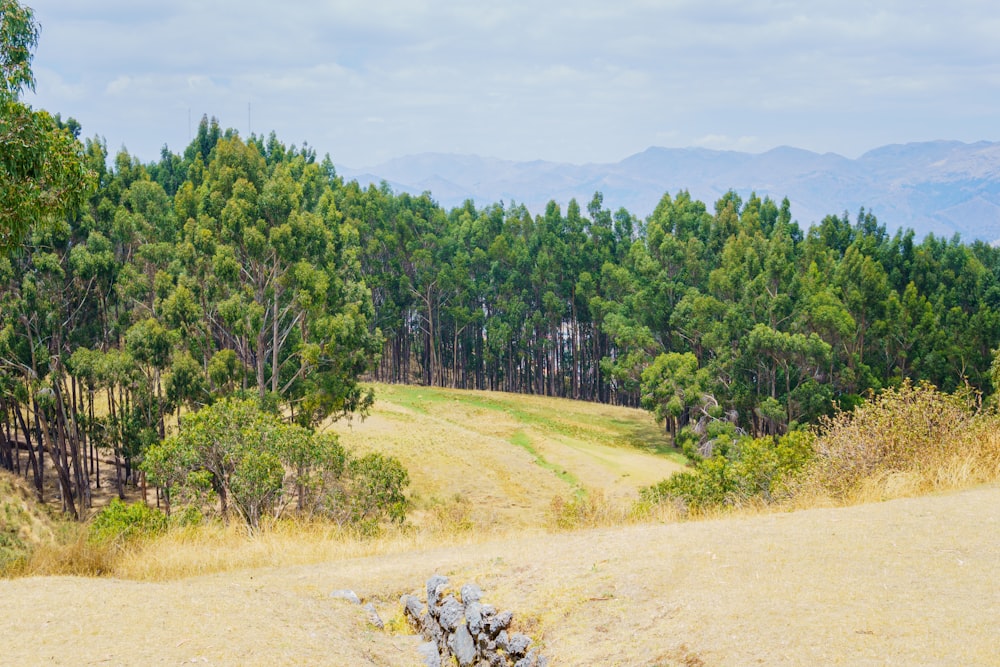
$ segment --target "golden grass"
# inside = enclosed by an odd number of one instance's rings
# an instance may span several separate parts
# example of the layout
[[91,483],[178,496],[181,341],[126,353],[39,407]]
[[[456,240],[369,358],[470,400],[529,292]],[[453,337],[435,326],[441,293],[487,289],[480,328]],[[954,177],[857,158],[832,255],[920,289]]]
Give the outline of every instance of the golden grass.
[[62,535],[56,540],[38,545],[31,553],[28,558],[7,569],[5,575],[15,577],[46,576],[78,576],[93,577],[113,575],[118,564],[121,560],[122,552],[108,544],[99,544],[88,539],[87,531],[84,525],[67,523],[62,526]]
[[409,471],[414,509],[412,521],[415,525],[438,524],[453,510],[441,507],[459,498],[466,503],[467,514],[458,523],[478,531],[507,530],[515,526],[536,528],[548,526],[552,498],[576,494],[582,489],[599,489],[610,499],[626,508],[638,497],[638,490],[682,469],[665,436],[646,411],[578,401],[512,394],[392,385],[376,385],[377,402],[370,417],[363,421],[340,422],[329,425],[347,449],[358,452],[380,451],[397,457]]
[[842,413],[823,423],[817,441],[817,457],[795,501],[797,507],[806,507],[829,502],[850,505],[959,489],[1000,481],[1000,414],[978,410],[974,397],[942,394],[930,385],[904,386],[888,391],[851,413]]
[[319,522],[283,521],[251,536],[239,526],[214,523],[174,530],[141,545],[123,551],[115,563],[112,574],[116,577],[147,581],[163,581],[245,569],[287,567],[455,546],[478,544],[494,539],[512,539],[516,534],[510,533],[417,529],[401,527],[386,528],[378,536],[362,535],[353,530]]
[[24,480],[6,471],[0,470],[0,571],[15,571],[23,567],[23,561],[31,551],[41,545],[50,543],[55,540],[57,521],[46,508],[37,502],[35,492]]

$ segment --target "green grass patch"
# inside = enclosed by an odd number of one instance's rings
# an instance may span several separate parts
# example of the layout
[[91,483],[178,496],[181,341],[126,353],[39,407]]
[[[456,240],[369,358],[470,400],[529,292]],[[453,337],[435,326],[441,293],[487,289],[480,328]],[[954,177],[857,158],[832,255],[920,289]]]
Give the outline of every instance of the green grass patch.
[[[580,441],[595,442],[606,446],[631,448],[663,456],[683,466],[688,460],[675,448],[651,418],[642,413],[634,420],[594,413],[604,405],[543,397],[537,397],[541,405],[529,407],[525,406],[534,397],[500,393],[493,396],[470,392],[421,386],[395,385],[379,385],[377,396],[423,415],[430,415],[435,404],[454,403],[468,409],[480,409],[503,413],[525,426]],[[559,411],[551,402],[563,403],[566,411]]]
[[532,445],[529,436],[523,431],[518,431],[508,439],[513,444],[524,449],[533,456],[536,464],[543,468],[552,472],[558,477],[569,485],[575,488],[581,488],[578,479],[573,475],[567,471],[546,461],[537,451]]

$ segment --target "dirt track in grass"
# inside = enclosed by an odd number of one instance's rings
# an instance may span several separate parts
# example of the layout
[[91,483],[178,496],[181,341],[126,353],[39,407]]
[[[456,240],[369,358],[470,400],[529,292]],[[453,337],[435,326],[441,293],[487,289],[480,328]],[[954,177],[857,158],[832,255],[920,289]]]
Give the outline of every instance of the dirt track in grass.
[[0,580],[0,621],[8,638],[0,659],[2,664],[162,664],[271,665],[276,664],[417,665],[416,638],[374,630],[358,607],[327,597],[333,589],[350,588],[375,604],[386,620],[398,615],[398,595],[418,591],[429,574],[442,571],[458,584],[475,579],[484,589],[486,601],[516,611],[516,618],[540,641],[555,665],[987,665],[1000,663],[1000,487],[984,487],[968,491],[847,508],[835,508],[680,524],[638,526],[526,537],[293,567],[236,572],[162,583],[64,578]]

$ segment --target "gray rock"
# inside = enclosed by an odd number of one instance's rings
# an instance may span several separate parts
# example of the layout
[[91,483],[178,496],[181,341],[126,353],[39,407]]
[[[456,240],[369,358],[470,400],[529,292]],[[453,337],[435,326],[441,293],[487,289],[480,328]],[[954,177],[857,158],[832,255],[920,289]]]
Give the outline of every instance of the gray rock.
[[421,656],[426,667],[442,667],[441,655],[439,654],[437,644],[434,642],[427,642],[422,644],[418,648],[418,652]]
[[360,604],[360,600],[353,590],[346,589],[339,589],[331,592],[329,597],[337,599],[342,599],[350,602],[354,604]]
[[474,636],[479,635],[483,628],[482,605],[477,601],[465,602],[465,619],[470,633]]
[[371,624],[380,629],[384,629],[384,623],[380,617],[373,603],[368,602],[362,607],[366,611],[368,620]]
[[460,591],[462,602],[467,605],[473,602],[479,602],[482,596],[482,592],[478,585],[474,583],[470,583],[463,585]]
[[536,667],[548,667],[549,663],[549,659],[545,657],[538,653]]
[[508,653],[516,657],[521,657],[525,655],[532,641],[529,637],[521,633],[513,633],[508,640]]
[[463,620],[465,610],[463,604],[456,599],[452,595],[448,595],[440,604],[438,617],[441,625],[445,630],[451,632],[461,625],[464,626]]
[[442,644],[444,633],[437,620],[428,614],[423,614],[421,618],[421,633],[424,639],[429,642],[433,642],[437,645]]
[[436,607],[445,588],[450,580],[446,577],[440,574],[436,574],[429,578],[426,585],[427,599],[427,604],[429,609]]
[[459,626],[449,641],[449,645],[454,655],[458,661],[460,667],[468,667],[472,665],[476,658],[476,650],[473,639],[464,624]]
[[496,614],[496,610],[494,606],[489,604],[482,604],[482,613],[484,617],[488,616],[492,616]]
[[423,605],[417,597],[412,595],[403,595],[400,601],[404,609],[404,616],[414,624],[419,624],[423,611]]
[[500,631],[508,628],[513,618],[512,612],[505,611],[494,615],[484,618],[484,626],[488,634],[492,637],[496,637]]
[[495,642],[497,647],[501,649],[506,652],[509,652],[509,648],[508,635],[506,630],[501,630],[498,634]]
[[537,667],[537,656],[535,650],[531,650],[525,657],[519,660],[515,663],[514,667]]

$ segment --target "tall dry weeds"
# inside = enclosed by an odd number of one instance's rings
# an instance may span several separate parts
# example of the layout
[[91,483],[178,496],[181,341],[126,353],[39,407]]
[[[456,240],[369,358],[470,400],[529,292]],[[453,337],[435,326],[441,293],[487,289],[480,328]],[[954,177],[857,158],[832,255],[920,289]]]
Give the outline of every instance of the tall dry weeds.
[[807,480],[798,495],[817,499],[826,496],[839,503],[863,502],[956,488],[1000,480],[1000,416],[982,409],[977,395],[968,390],[947,395],[928,384],[906,384],[889,389],[850,412],[841,412],[821,422],[816,443],[816,457]]

